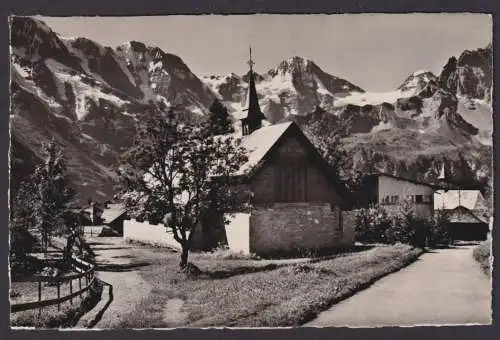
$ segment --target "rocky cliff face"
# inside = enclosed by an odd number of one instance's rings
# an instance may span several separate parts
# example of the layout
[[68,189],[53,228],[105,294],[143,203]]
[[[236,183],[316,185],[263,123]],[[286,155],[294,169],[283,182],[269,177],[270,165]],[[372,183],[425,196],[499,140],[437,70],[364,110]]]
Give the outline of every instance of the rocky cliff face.
[[493,73],[492,72],[492,58],[493,54],[492,47],[490,43],[486,48],[482,48],[472,51],[467,50],[462,53],[459,58],[451,57],[444,68],[439,80],[440,86],[445,89],[458,96],[482,100],[491,103]]
[[[66,149],[72,181],[82,200],[110,198],[113,194],[114,170],[119,155],[130,147],[137,125],[152,101],[178,106],[189,119],[203,119],[214,99],[219,98],[229,108],[238,130],[238,119],[242,117],[248,86],[248,74],[196,77],[180,57],[165,52],[159,48],[134,41],[127,42],[115,48],[107,47],[85,38],[65,39],[55,33],[41,21],[30,18],[15,17],[12,22],[11,89],[12,170],[13,186],[31,171],[38,157],[41,143],[55,137]],[[310,133],[326,139],[341,137],[342,144],[348,153],[350,171],[371,168],[425,180],[436,176],[442,162],[447,161],[456,172],[472,171],[476,181],[487,181],[491,176],[492,86],[492,47],[488,48],[465,52],[457,58],[450,57],[439,77],[426,70],[411,73],[396,90],[386,93],[370,93],[346,80],[328,74],[312,61],[299,57],[287,59],[263,74],[254,74],[261,108],[271,123],[293,118]]]
[[86,38],[66,39],[59,36],[40,20],[16,16],[12,21],[11,88],[12,105],[10,118],[13,144],[12,173],[12,187],[14,191],[18,184],[30,171],[38,158],[41,144],[53,138],[65,147],[71,179],[79,194],[78,200],[85,202],[89,196],[99,200],[111,198],[113,194],[114,170],[119,154],[131,146],[136,125],[150,103],[159,101],[185,108],[185,115],[203,116],[215,97],[208,87],[195,76],[179,57],[164,52],[160,49],[135,42],[130,42],[116,48],[105,47]]

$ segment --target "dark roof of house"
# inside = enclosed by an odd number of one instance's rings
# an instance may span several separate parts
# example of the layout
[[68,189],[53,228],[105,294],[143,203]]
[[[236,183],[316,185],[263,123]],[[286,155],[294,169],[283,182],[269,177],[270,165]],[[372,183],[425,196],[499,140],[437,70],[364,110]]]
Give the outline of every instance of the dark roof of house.
[[[101,218],[105,224],[110,223],[111,223],[123,215],[127,213],[126,212],[125,206],[119,203],[112,203],[107,205],[107,207],[102,206],[98,206],[102,212]],[[91,212],[92,208],[93,207],[90,207],[84,210],[87,212]]]
[[385,173],[373,173],[375,174],[370,174],[366,176],[365,175],[365,180],[371,180],[376,179],[383,176],[386,177],[393,178],[399,180],[408,182],[419,185],[424,185],[430,187],[434,189],[438,189],[442,187],[438,186],[440,185],[423,182],[408,178],[396,176],[391,174]]

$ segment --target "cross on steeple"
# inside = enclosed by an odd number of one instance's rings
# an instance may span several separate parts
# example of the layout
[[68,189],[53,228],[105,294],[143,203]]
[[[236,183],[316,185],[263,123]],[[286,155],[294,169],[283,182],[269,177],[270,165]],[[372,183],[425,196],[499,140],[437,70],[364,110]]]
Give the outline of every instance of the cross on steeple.
[[252,57],[252,50],[250,46],[249,48],[249,56],[250,56],[248,61],[247,62],[250,67],[250,71],[252,71],[252,68],[255,63],[253,62]]

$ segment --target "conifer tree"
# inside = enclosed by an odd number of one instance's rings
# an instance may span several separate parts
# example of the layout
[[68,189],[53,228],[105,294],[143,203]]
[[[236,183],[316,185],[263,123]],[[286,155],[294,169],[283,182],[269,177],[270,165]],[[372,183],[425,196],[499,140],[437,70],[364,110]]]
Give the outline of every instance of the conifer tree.
[[30,178],[21,183],[16,195],[11,204],[10,233],[10,254],[22,260],[27,253],[33,250],[33,249],[36,244],[36,239],[30,232],[35,228],[36,222],[34,206],[36,201],[36,194]]
[[69,181],[67,175],[67,169],[63,149],[54,140],[42,146],[42,152],[44,156],[44,160],[35,170],[33,177],[33,184],[36,190],[37,198],[34,204],[34,209],[36,220],[36,225],[42,236],[42,248],[46,253],[51,236],[55,231],[67,233],[64,219],[65,215],[69,209],[69,205],[75,194],[74,190],[69,187]]
[[209,127],[210,131],[213,135],[220,135],[230,133],[234,131],[230,117],[226,107],[216,98],[210,107],[209,123]]

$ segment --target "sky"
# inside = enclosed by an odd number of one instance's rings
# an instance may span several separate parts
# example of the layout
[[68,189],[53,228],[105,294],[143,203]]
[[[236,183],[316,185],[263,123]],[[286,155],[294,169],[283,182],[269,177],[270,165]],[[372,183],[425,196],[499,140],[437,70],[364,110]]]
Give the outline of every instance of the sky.
[[395,90],[408,75],[418,70],[429,70],[438,75],[450,56],[459,56],[464,50],[484,47],[492,41],[492,22],[490,16],[485,14],[342,14],[338,15],[231,15],[227,16],[211,15],[185,16],[117,17],[39,17],[56,32],[65,37],[86,37],[107,46],[115,47],[123,42],[134,40],[157,46],[166,52],[178,55],[197,76],[226,74],[233,72],[241,75],[248,71],[248,50],[251,45],[255,71],[263,73],[277,66],[281,61],[294,56],[299,56],[313,60],[323,71],[345,79],[368,91],[379,92]]

